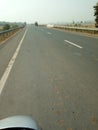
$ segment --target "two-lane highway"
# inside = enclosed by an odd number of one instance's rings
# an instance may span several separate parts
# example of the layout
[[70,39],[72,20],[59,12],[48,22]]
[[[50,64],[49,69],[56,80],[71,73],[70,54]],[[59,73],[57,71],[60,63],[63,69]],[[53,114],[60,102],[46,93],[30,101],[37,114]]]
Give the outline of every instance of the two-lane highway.
[[5,44],[0,46],[0,79],[1,77],[0,86],[0,92],[1,90],[0,99],[0,120],[4,117],[20,114],[28,115],[32,115],[39,123],[44,130],[97,130],[98,128],[98,39],[74,33],[71,33],[60,31],[39,27],[34,27],[33,25],[29,25],[25,29],[18,33],[15,37],[11,39]]

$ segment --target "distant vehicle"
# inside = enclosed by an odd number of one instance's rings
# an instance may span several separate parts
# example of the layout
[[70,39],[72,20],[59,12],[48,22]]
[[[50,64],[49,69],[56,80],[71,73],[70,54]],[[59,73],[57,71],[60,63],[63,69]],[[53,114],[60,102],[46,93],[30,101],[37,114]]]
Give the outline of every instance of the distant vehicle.
[[35,26],[38,26],[38,22],[35,22]]
[[6,118],[2,120],[0,120],[0,130],[41,130],[41,129],[33,118],[30,116],[16,115],[18,116],[14,116]]

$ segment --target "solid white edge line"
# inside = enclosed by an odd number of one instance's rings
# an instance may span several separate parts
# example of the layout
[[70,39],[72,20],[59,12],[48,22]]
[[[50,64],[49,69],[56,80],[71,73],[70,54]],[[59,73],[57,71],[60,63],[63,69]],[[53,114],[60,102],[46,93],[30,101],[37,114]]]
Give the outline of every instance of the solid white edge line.
[[18,54],[22,44],[27,32],[27,30],[26,30],[20,42],[19,43],[19,44],[16,50],[9,63],[6,69],[5,70],[5,71],[2,77],[1,76],[0,85],[0,96],[2,92],[6,82],[10,73],[14,63]]
[[81,49],[83,48],[83,47],[71,42],[67,40],[63,40],[68,43]]

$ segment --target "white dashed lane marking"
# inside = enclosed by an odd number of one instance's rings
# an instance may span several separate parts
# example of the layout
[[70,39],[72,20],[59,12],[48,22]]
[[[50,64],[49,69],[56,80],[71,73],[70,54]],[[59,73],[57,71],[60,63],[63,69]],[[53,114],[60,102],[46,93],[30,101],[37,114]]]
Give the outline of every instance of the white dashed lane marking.
[[65,42],[72,45],[81,49],[83,48],[83,47],[76,44],[67,40],[64,40]]

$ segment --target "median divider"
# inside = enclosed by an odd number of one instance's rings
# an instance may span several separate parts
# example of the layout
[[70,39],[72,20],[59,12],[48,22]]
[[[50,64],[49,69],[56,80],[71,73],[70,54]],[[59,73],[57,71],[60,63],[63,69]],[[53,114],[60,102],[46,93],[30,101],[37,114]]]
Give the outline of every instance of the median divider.
[[53,28],[61,29],[64,30],[73,31],[86,33],[93,34],[98,34],[98,28],[86,28],[76,27],[62,26],[54,25]]

